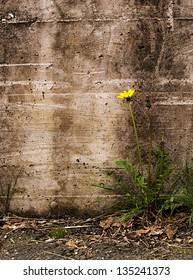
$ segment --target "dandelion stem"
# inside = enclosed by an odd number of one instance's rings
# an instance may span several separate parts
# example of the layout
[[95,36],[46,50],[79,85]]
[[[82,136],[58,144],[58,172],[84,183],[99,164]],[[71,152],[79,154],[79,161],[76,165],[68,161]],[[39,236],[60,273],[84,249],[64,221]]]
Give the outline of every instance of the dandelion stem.
[[132,107],[131,102],[128,102],[129,106],[129,108],[131,116],[134,129],[134,130],[136,141],[137,148],[138,152],[139,164],[140,162],[141,175],[143,175],[143,167],[142,160],[141,156],[140,147],[139,143],[137,130],[134,116]]
[[151,109],[148,110],[149,124],[149,154],[148,169],[148,187],[152,186],[151,185],[151,172],[152,156],[152,124],[151,111],[150,111]]
[[163,172],[163,168],[164,154],[165,145],[164,138],[164,133],[162,134],[161,149],[161,159],[160,170],[160,174],[161,176]]

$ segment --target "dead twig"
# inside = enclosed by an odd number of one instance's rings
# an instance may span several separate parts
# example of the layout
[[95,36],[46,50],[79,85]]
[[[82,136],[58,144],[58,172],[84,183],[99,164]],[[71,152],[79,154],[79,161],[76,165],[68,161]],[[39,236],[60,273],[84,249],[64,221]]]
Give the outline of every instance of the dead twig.
[[93,225],[79,225],[75,226],[68,226],[62,227],[65,229],[69,229],[82,228],[93,227]]

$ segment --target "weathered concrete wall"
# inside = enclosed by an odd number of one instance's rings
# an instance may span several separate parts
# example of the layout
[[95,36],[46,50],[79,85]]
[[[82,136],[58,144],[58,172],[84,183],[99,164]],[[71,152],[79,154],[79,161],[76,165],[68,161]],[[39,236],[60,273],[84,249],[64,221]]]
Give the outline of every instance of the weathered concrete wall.
[[[134,85],[138,93],[137,99],[142,103],[146,92],[152,97],[154,120],[154,141],[159,142],[163,131],[174,160],[183,161],[185,148],[192,145],[192,115],[193,35],[193,1],[189,0],[118,0],[24,0],[20,1],[2,0],[0,4],[0,82],[1,158],[1,180],[7,184],[17,176],[18,170],[22,169],[10,204],[11,210],[25,214],[49,215],[59,213],[64,216],[67,212],[90,212],[101,209],[111,198],[98,189],[93,186],[107,179],[102,169],[114,167],[114,161],[127,155],[134,161],[136,152],[132,132],[132,124],[128,125],[129,115],[125,106],[114,97],[120,92]],[[136,102],[137,119],[140,130],[140,137],[145,157],[147,134],[145,130],[144,113],[141,104]]]

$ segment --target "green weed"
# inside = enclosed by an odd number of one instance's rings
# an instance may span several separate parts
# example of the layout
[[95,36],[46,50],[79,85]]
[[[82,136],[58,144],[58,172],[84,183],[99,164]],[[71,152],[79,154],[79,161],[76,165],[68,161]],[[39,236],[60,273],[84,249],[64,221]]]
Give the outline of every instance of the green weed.
[[67,230],[60,228],[54,228],[56,229],[52,229],[51,232],[51,236],[58,239],[61,238],[68,237],[69,236],[69,232]]
[[183,207],[188,212],[189,216],[189,226],[190,228],[192,224],[193,214],[193,164],[191,163],[190,162],[190,150],[188,150],[186,155],[186,159],[185,164],[182,168],[178,175],[178,183],[180,187],[180,191],[178,195],[177,197],[176,195],[176,200],[178,201],[179,205]]
[[128,177],[127,183],[125,184],[122,176],[117,179],[116,176],[112,176],[116,187],[106,187],[102,185],[97,187],[103,188],[108,191],[112,191],[119,195],[122,194],[122,201],[120,209],[119,208],[120,213],[124,213],[122,217],[123,220],[143,214],[149,217],[161,215],[164,211],[168,211],[172,214],[175,209],[182,207],[187,207],[190,211],[190,220],[193,216],[193,180],[192,173],[193,165],[190,165],[187,160],[183,171],[176,173],[174,166],[173,166],[165,147],[164,135],[162,135],[162,139],[155,149],[153,149],[152,122],[151,112],[152,108],[149,97],[146,98],[146,107],[148,115],[149,125],[149,152],[147,173],[144,170],[144,166],[141,154],[141,148],[139,142],[137,128],[131,101],[132,97],[134,93],[134,89],[131,89],[127,92],[125,91],[116,97],[123,99],[128,104],[134,130],[139,162],[138,167],[129,162],[128,158],[121,160],[117,160],[115,163],[118,169],[124,171]]

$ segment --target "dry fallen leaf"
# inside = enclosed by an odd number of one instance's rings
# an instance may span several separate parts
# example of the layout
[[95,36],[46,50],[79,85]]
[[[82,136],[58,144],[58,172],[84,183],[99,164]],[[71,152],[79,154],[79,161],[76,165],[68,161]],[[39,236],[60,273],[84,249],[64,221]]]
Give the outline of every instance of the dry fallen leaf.
[[153,227],[148,228],[150,229],[149,234],[148,232],[148,236],[155,236],[163,234],[163,230],[159,228]]
[[9,224],[5,224],[3,227],[3,229],[14,229],[12,230],[21,229],[38,229],[36,222],[26,221],[21,221],[23,222],[18,222]]
[[139,237],[139,235],[134,231],[126,231],[125,235],[128,239],[137,240]]
[[105,230],[109,228],[110,228],[110,227],[112,224],[114,219],[112,218],[114,217],[108,217],[107,219],[100,221],[99,225]]
[[136,232],[140,237],[141,234],[145,234],[149,232],[151,230],[149,229],[139,229],[141,230],[136,230]]
[[172,228],[171,224],[169,224],[165,227],[164,231],[166,234],[168,238],[168,239],[172,239],[174,236],[177,230],[177,228]]
[[69,240],[66,244],[69,248],[77,248],[78,247],[74,241],[73,240]]
[[119,218],[114,218],[112,225],[112,227],[116,227],[120,228],[122,224],[121,223]]

